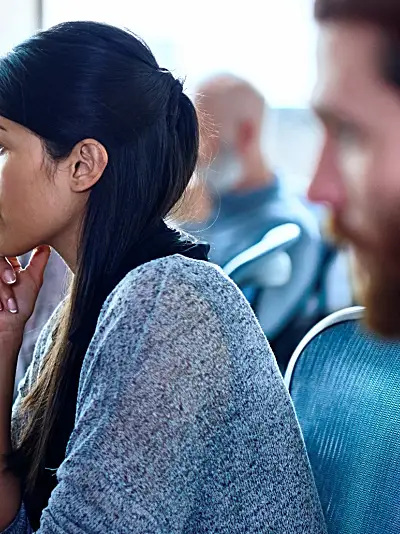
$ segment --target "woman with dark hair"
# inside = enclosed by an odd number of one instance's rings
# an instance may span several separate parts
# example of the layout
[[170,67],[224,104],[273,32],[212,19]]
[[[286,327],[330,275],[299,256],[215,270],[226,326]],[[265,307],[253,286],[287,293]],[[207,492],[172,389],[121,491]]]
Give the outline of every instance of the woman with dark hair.
[[[295,415],[272,355],[253,314],[235,286],[217,268],[207,263],[207,247],[196,243],[166,225],[166,219],[183,194],[195,169],[199,144],[196,111],[172,73],[160,68],[148,48],[133,34],[110,26],[88,22],[65,23],[37,34],[0,60],[0,139],[2,166],[0,176],[0,304],[0,529],[9,534],[29,533],[150,533],[322,533],[324,529],[320,508]],[[73,274],[70,292],[39,337],[32,364],[21,384],[11,418],[11,402],[16,360],[25,324],[33,310],[49,254],[49,244],[64,258]],[[27,268],[22,270],[15,257],[37,247]]]

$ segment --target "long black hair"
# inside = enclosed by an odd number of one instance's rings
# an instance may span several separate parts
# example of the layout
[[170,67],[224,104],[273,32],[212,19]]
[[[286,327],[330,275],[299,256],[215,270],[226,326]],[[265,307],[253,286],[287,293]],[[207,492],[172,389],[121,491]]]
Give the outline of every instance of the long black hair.
[[0,115],[24,126],[41,138],[48,157],[55,163],[67,157],[78,142],[86,138],[94,138],[104,145],[108,154],[108,164],[101,178],[90,193],[80,239],[77,267],[69,296],[60,312],[51,347],[45,359],[43,368],[33,388],[22,403],[26,423],[18,444],[10,459],[10,466],[23,480],[26,501],[33,526],[38,525],[40,515],[55,484],[55,477],[44,467],[57,468],[63,460],[67,443],[74,424],[74,411],[82,362],[96,325],[96,320],[107,293],[121,276],[121,261],[141,251],[148,236],[162,228],[162,221],[181,198],[195,169],[199,142],[198,122],[195,110],[190,100],[182,91],[182,84],[167,70],[160,68],[148,47],[132,33],[108,25],[91,22],[68,22],[39,33],[18,46],[0,61]]

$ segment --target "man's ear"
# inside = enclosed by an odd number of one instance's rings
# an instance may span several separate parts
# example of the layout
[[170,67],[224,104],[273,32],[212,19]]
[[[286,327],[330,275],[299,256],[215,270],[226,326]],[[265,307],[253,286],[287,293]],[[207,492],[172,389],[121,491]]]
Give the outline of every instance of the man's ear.
[[101,177],[108,163],[108,155],[104,145],[93,139],[86,139],[76,144],[69,157],[71,167],[71,189],[75,192],[84,192],[92,188],[98,181]]
[[253,144],[256,133],[254,124],[250,120],[245,120],[240,123],[238,128],[236,141],[237,147],[237,151],[241,154],[245,154],[248,150],[249,147]]

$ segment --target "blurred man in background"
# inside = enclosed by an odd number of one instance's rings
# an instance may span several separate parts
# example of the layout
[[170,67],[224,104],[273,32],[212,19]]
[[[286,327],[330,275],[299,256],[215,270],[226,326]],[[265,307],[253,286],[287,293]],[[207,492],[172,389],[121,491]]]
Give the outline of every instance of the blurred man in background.
[[[205,82],[198,90],[199,95],[196,102],[201,123],[200,179],[197,183],[199,208],[194,205],[195,216],[201,213],[204,221],[187,229],[196,231],[211,244],[211,260],[223,267],[240,253],[259,242],[268,231],[285,223],[296,223],[301,229],[301,239],[287,250],[291,264],[291,274],[289,279],[278,287],[262,287],[255,282],[250,287],[242,288],[253,307],[274,349],[280,366],[283,370],[292,352],[306,331],[326,313],[321,298],[326,259],[330,254],[321,239],[317,220],[307,206],[288,192],[272,168],[262,149],[262,133],[268,110],[263,96],[248,82],[232,75],[219,75]],[[202,178],[205,186],[202,191]]]
[[320,24],[319,79],[315,95],[314,107],[324,126],[325,139],[318,167],[309,191],[310,200],[328,204],[331,210],[333,231],[339,240],[351,243],[357,265],[359,292],[367,307],[366,319],[372,329],[388,337],[400,337],[400,118],[400,3],[396,0],[316,0],[315,15]]
[[[268,111],[264,98],[253,86],[244,80],[232,75],[219,75],[208,80],[199,88],[196,104],[199,111],[202,129],[200,157],[200,178],[204,178],[210,203],[207,224],[217,219],[208,232],[212,240],[212,252],[214,261],[221,265],[226,264],[230,259],[262,237],[267,230],[283,222],[297,221],[311,233],[316,235],[316,242],[319,243],[316,221],[307,208],[295,199],[289,196],[281,181],[274,172],[262,148],[262,134]],[[230,235],[226,236],[221,230],[228,226]]]

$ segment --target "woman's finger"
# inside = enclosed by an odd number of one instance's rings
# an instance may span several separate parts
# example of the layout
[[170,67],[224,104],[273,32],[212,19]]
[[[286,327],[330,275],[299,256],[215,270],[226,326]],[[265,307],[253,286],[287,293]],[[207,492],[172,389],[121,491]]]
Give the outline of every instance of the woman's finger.
[[22,269],[22,267],[18,258],[16,257],[7,257],[6,259],[10,264],[13,268],[15,272],[20,272]]
[[35,249],[31,257],[28,265],[25,270],[27,273],[28,271],[36,286],[39,290],[43,282],[43,278],[45,269],[47,265],[50,255],[51,251],[50,247],[44,245]]
[[16,299],[11,285],[0,282],[0,311],[7,311],[13,313],[18,313],[18,307]]
[[[6,284],[10,285],[15,283],[17,278],[16,277],[16,273],[12,264],[4,257],[0,255],[0,279]],[[17,261],[20,268],[19,261],[13,258],[14,265],[17,265]]]

